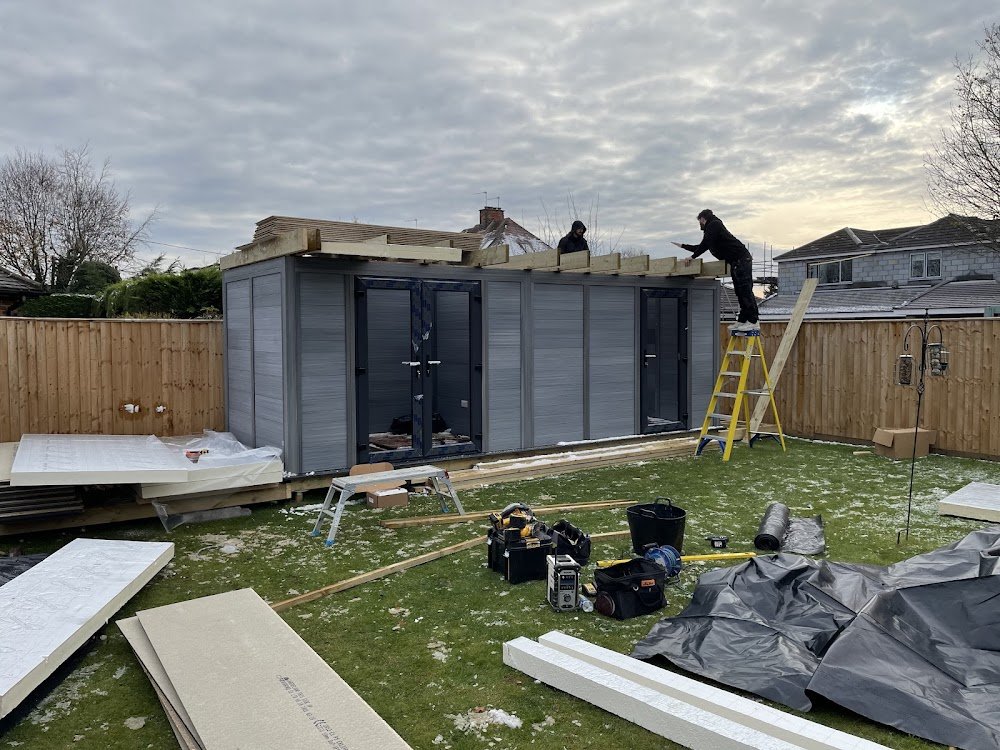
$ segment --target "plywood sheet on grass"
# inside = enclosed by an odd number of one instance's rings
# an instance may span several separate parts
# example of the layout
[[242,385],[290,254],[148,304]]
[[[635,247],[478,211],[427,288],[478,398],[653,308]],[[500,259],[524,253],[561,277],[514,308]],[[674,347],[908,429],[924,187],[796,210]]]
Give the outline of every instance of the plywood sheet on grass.
[[173,556],[174,544],[166,542],[142,542],[78,538],[74,540],[32,568],[0,588],[0,717],[6,715],[78,648],[104,625],[115,612],[147,583]]
[[939,501],[939,514],[995,522],[1000,522],[1000,485],[977,482],[973,482]]
[[143,482],[179,482],[187,480],[191,462],[171,449],[154,436],[105,435],[30,434],[22,436],[12,467],[10,482],[13,486],[79,485],[100,484],[135,484]]
[[138,612],[139,620],[206,749],[248,747],[293,747],[297,750],[343,748],[354,750],[401,750],[408,747],[393,729],[338,676],[253,590],[245,589]]

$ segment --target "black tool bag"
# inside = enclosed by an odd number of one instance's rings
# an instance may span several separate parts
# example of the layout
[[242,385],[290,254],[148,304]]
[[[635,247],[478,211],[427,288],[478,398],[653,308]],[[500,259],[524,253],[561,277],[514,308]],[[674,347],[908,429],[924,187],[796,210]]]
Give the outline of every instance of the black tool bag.
[[662,566],[644,558],[637,558],[605,568],[599,568],[595,573],[595,582],[598,592],[594,607],[600,613],[622,620],[655,612],[665,606],[664,587],[666,572]]
[[591,551],[591,541],[590,536],[564,519],[555,523],[550,529],[555,547],[555,555],[568,555],[581,566],[587,566]]

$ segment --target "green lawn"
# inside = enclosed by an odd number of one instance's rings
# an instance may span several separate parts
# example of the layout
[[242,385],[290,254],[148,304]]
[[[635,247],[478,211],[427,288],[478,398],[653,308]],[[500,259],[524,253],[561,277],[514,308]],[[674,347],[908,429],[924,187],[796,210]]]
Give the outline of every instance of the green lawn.
[[[485,566],[485,546],[285,611],[283,618],[415,748],[625,748],[640,750],[675,746],[588,704],[548,688],[502,665],[502,642],[517,636],[534,637],[555,628],[625,653],[650,630],[658,615],[620,622],[592,613],[554,613],[545,602],[543,581],[510,586]],[[936,515],[936,500],[972,481],[1000,483],[1000,464],[932,455],[917,462],[911,538],[898,547],[895,534],[905,521],[909,463],[853,453],[858,447],[793,440],[784,455],[774,443],[738,449],[726,465],[715,452],[702,458],[653,461],[463,492],[466,510],[497,508],[518,500],[532,505],[622,499],[644,502],[664,494],[688,511],[684,553],[710,552],[705,535],[728,533],[731,551],[750,550],[759,519],[768,502],[785,501],[796,515],[823,514],[831,560],[887,564],[951,542],[986,524]],[[53,533],[0,542],[0,551],[17,542],[25,553],[55,550],[75,536],[174,541],[175,559],[113,619],[130,616],[138,610],[248,586],[272,602],[484,533],[480,524],[459,524],[389,531],[378,526],[380,518],[441,512],[435,500],[420,498],[407,507],[373,511],[354,506],[346,513],[333,551],[307,534],[316,515],[291,506],[264,507],[247,518],[180,527],[168,536],[156,521],[74,532]],[[177,748],[162,711],[122,635],[112,622],[0,727],[0,748]],[[827,706],[806,714],[809,718],[896,748],[919,749],[938,747]],[[628,528],[624,508],[566,515],[589,533]],[[679,585],[669,588],[666,615],[684,608],[700,573],[716,563],[692,563],[684,569]],[[499,725],[469,729],[467,716],[479,706],[501,709],[523,721],[521,728]],[[593,560],[625,556],[630,546],[627,537],[594,544]],[[306,502],[317,503],[323,493],[313,493]]]

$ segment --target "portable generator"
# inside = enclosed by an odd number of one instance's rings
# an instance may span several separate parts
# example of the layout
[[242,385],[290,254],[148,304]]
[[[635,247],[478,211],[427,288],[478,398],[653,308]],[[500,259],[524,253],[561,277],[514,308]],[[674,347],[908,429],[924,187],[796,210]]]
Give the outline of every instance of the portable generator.
[[569,555],[548,555],[546,559],[547,563],[547,596],[549,604],[557,611],[564,611],[577,609],[578,600],[580,565]]

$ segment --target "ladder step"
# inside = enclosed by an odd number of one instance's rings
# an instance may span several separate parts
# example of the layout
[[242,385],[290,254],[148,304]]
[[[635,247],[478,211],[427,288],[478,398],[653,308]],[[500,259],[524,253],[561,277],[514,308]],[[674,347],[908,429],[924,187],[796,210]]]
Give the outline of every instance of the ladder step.
[[721,371],[720,374],[722,376],[726,376],[739,377],[742,373],[739,371]]
[[719,398],[724,398],[735,399],[738,394],[733,392],[714,392],[713,395]]
[[733,419],[733,415],[714,413],[707,414],[708,418],[713,418],[723,420],[731,421]]
[[782,433],[769,431],[761,430],[757,430],[752,434],[757,435],[771,436],[780,437]]
[[749,390],[744,391],[744,393],[752,395],[756,395],[761,396],[770,394],[770,390],[766,388],[761,389]]

